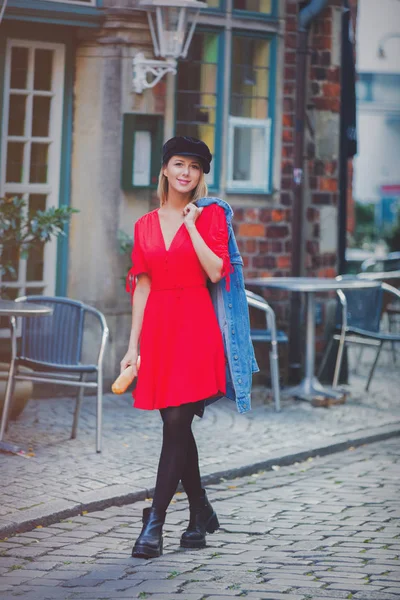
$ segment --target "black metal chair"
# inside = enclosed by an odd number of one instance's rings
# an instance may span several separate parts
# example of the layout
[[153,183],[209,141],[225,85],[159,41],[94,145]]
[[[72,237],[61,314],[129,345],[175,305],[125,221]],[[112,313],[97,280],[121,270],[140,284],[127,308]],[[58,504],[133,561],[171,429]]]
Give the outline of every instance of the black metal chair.
[[[42,296],[17,297],[16,302],[35,302],[52,308],[52,315],[41,318],[21,317],[21,333],[17,350],[17,327],[15,318],[11,318],[11,330],[12,352],[9,377],[6,390],[5,406],[9,405],[7,398],[12,397],[14,380],[29,380],[35,382],[67,385],[79,388],[77,396],[72,428],[71,439],[76,437],[80,409],[85,388],[95,388],[97,392],[96,451],[101,453],[103,357],[109,332],[104,315],[96,309],[81,302],[66,298]],[[94,316],[100,327],[97,360],[94,364],[81,364],[82,350],[85,328],[85,319],[88,313]],[[96,374],[96,381],[85,381],[85,375]],[[31,373],[19,372],[20,365],[32,369]]]
[[288,343],[288,338],[285,333],[276,329],[276,321],[275,314],[272,308],[264,298],[246,289],[246,296],[248,305],[258,309],[265,313],[266,321],[266,328],[260,329],[251,328],[250,333],[252,341],[257,342],[266,342],[271,345],[270,354],[269,352],[272,389],[273,393],[275,409],[278,413],[280,410],[280,395],[279,372],[278,343]]
[[[400,334],[381,331],[381,322],[384,293],[388,293],[400,299],[400,291],[382,281],[377,287],[351,290],[338,290],[339,304],[337,324],[337,328],[340,332],[334,334],[329,343],[323,358],[320,369],[322,371],[334,341],[339,341],[338,350],[332,387],[337,387],[339,378],[345,344],[357,344],[363,347],[367,346],[375,347],[377,351],[370,371],[365,389],[368,391],[383,345],[387,342],[394,343],[400,342]],[[337,277],[338,281],[344,277]]]

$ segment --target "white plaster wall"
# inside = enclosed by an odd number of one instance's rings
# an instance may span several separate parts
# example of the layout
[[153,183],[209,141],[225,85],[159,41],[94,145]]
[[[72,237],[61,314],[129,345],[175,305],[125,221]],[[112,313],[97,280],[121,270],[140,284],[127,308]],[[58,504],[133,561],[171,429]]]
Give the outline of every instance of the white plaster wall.
[[394,122],[386,115],[381,113],[361,112],[358,117],[358,138],[359,152],[354,163],[354,197],[356,201],[367,202],[376,202],[380,199],[379,187],[385,183],[398,183],[400,179],[400,119]]
[[359,72],[396,73],[400,73],[400,37],[388,39],[384,44],[384,49],[387,56],[383,59],[378,57],[377,52],[380,42],[385,35],[389,33],[397,33],[400,35],[400,0],[358,0],[357,42],[357,68]]

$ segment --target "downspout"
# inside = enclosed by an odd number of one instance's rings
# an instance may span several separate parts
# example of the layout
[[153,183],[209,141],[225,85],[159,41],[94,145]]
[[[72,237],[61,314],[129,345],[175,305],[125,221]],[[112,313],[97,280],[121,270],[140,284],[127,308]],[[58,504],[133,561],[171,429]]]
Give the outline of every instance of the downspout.
[[[328,0],[311,0],[308,5],[301,9],[298,16],[297,39],[296,95],[295,118],[295,135],[293,181],[292,231],[291,276],[296,277],[302,276],[303,236],[303,193],[304,171],[304,134],[306,91],[306,69],[308,32],[310,24],[328,4]],[[293,382],[299,381],[301,373],[301,355],[302,349],[300,343],[299,326],[301,315],[301,303],[299,293],[292,293],[291,300],[289,331],[290,344],[289,349],[289,379]]]

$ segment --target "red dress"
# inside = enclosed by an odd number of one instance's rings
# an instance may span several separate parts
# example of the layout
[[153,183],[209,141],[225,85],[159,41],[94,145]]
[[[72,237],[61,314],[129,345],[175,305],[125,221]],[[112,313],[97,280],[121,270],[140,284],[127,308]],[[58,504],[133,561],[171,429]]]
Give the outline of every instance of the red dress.
[[[140,351],[141,361],[136,387],[133,393],[135,407],[148,410],[164,408],[199,401],[218,395],[224,395],[226,388],[225,361],[223,340],[209,292],[206,286],[207,276],[200,263],[185,225],[181,225],[168,249],[165,245],[157,209],[141,217],[135,225],[134,247],[132,253],[132,266],[129,276],[133,288],[136,275],[147,273],[151,279],[151,289],[145,308],[140,339]],[[223,260],[223,276],[229,278],[230,266],[228,250],[228,232],[224,210],[216,204],[204,208],[196,223],[196,227],[207,245]]]

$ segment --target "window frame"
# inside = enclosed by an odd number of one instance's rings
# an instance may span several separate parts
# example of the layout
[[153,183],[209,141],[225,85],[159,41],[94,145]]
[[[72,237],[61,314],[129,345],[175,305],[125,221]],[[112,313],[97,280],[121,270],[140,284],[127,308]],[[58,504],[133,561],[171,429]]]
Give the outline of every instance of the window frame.
[[[5,62],[2,118],[3,126],[1,138],[0,185],[0,194],[20,194],[28,200],[30,194],[46,194],[46,208],[59,206],[62,164],[62,150],[65,79],[65,73],[67,61],[67,52],[65,44],[54,42],[45,42],[35,39],[27,39],[7,38],[5,46]],[[25,169],[25,177],[23,182],[6,182],[7,145],[10,138],[18,137],[28,140],[36,139],[31,134],[27,136],[9,136],[8,131],[9,106],[10,94],[16,92],[22,95],[33,95],[34,91],[27,85],[26,89],[16,90],[10,87],[11,79],[11,53],[13,47],[24,47],[30,50],[29,60],[32,62],[31,54],[37,49],[48,49],[54,51],[54,60],[52,78],[54,89],[50,120],[50,129],[47,137],[50,141],[49,147],[48,170],[49,177],[46,183],[30,183],[27,178],[29,178],[29,168]],[[18,295],[24,294],[31,288],[43,288],[43,294],[54,295],[56,289],[57,269],[57,240],[54,239],[44,245],[44,255],[43,280],[26,282],[26,275],[27,263],[26,259],[19,258],[18,280],[4,283],[4,288],[20,290]],[[27,154],[24,150],[24,167]],[[29,125],[29,114],[26,118]]]
[[232,13],[233,17],[242,18],[254,19],[258,19],[264,21],[278,21],[278,0],[272,0],[272,7],[270,13],[262,13],[255,11],[248,11],[240,9],[234,9],[234,0],[232,0]]
[[[81,27],[84,28],[100,28],[102,17],[101,10],[103,4],[103,0],[91,0],[91,2],[82,2],[78,0],[28,0],[8,0],[7,9],[4,14],[4,21],[22,21],[28,23],[37,23],[47,25],[52,24]],[[55,43],[59,39],[63,38],[67,46],[71,45],[72,38],[67,39],[64,32],[59,32],[58,39],[54,39]],[[37,35],[34,26],[27,36],[30,39],[36,39]],[[56,38],[55,32],[51,32],[45,39],[51,39]]]
[[[194,35],[207,33],[217,35],[218,55],[216,64],[217,68],[216,87],[216,114],[215,135],[213,159],[212,160],[213,165],[214,179],[212,183],[207,183],[209,191],[215,192],[219,190],[220,186],[221,159],[222,145],[223,121],[224,89],[224,69],[226,34],[225,28],[216,28],[204,26],[198,26]],[[178,77],[175,78],[175,103],[174,126],[174,135],[176,135],[177,113]]]
[[[235,185],[230,185],[233,181],[229,176],[230,172],[233,167],[233,152],[230,143],[230,137],[228,134],[229,146],[226,159],[227,163],[226,192],[232,194],[272,194],[273,156],[273,149],[275,130],[276,90],[276,57],[277,35],[263,32],[257,32],[238,29],[234,29],[232,33],[232,42],[234,36],[243,37],[250,37],[254,39],[270,40],[270,58],[268,84],[269,95],[268,96],[268,113],[266,121],[270,121],[269,129],[268,170],[267,185],[265,189],[247,187],[243,187]],[[231,113],[231,105],[232,101],[231,92],[231,75],[232,63],[230,63],[229,103],[228,114],[228,132],[230,132],[230,127],[231,117],[237,118]],[[257,121],[256,119],[247,118],[250,120]],[[242,119],[247,119],[244,117],[236,117]]]
[[207,15],[211,15],[218,14],[218,15],[226,13],[227,7],[227,0],[219,0],[219,6],[217,7],[211,7],[203,8],[200,13]]
[[249,180],[234,181],[233,177],[234,147],[234,132],[236,127],[245,128],[260,129],[265,131],[266,139],[266,145],[267,163],[270,164],[271,146],[271,132],[272,124],[270,118],[264,119],[255,119],[243,117],[238,117],[229,115],[228,136],[227,174],[227,191],[237,193],[249,193],[249,189],[255,194],[260,194],[267,193],[270,188],[270,172],[268,168],[266,183],[264,187],[252,188],[249,187]]

